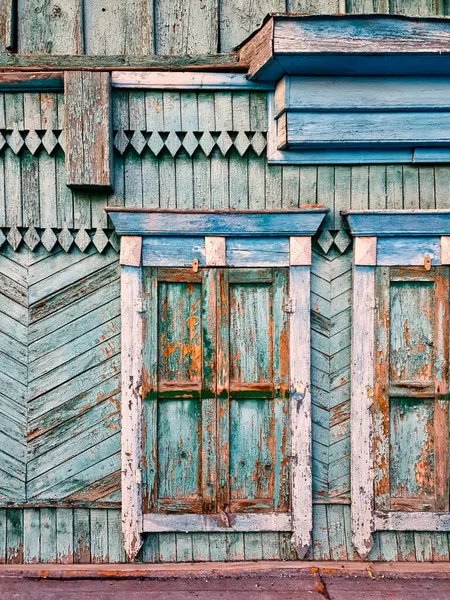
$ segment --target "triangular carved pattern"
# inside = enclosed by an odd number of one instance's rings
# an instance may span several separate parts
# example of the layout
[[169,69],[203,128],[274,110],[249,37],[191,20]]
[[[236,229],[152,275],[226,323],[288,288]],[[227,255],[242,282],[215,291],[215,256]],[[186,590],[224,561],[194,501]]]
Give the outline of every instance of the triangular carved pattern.
[[65,252],[69,252],[71,248],[78,248],[81,252],[85,252],[94,247],[98,252],[103,253],[109,246],[118,252],[120,248],[120,241],[115,231],[110,229],[70,229],[66,228],[62,229],[49,228],[45,229],[37,229],[33,227],[27,228],[18,228],[14,226],[10,228],[0,228],[0,249],[9,246],[15,251],[25,248],[34,251],[44,248],[49,252],[57,248],[62,248]]

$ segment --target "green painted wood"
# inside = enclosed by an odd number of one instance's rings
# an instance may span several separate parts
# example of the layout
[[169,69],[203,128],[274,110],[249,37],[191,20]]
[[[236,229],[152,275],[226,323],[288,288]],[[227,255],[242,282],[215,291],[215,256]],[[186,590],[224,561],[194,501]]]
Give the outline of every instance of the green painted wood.
[[74,563],[87,563],[91,562],[91,542],[90,519],[90,511],[87,509],[74,509],[73,514],[74,536],[73,549],[74,547]]
[[57,562],[61,564],[68,564],[73,563],[74,557],[74,549],[73,545],[74,533],[74,522],[72,509],[56,509],[56,544],[57,548],[56,557]]
[[6,562],[9,564],[22,564],[24,555],[23,544],[23,511],[20,509],[8,509],[6,517]]
[[6,564],[6,559],[7,551],[6,553],[7,543],[7,514],[6,509],[0,509],[0,564]]
[[92,509],[90,512],[91,546],[91,562],[96,564],[107,563],[109,562],[108,544],[108,513],[104,510]]
[[42,508],[40,511],[40,526],[41,548],[41,561],[47,563],[57,563],[57,519],[56,510],[49,508]]
[[23,557],[24,563],[33,564],[41,562],[41,551],[40,553],[41,541],[40,514],[40,509],[24,509],[23,514],[23,539],[24,555]]

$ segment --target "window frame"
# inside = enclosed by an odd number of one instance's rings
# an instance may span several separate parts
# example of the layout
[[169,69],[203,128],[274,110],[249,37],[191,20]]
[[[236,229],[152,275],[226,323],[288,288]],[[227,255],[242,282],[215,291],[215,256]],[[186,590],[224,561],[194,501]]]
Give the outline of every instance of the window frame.
[[[292,531],[292,542],[300,558],[304,557],[311,543],[312,516],[311,423],[310,364],[310,286],[311,240],[329,210],[320,208],[286,211],[185,211],[106,209],[121,239],[121,271],[122,353],[121,361],[122,395],[121,407],[122,429],[122,527],[125,551],[131,560],[135,558],[142,544],[142,533],[187,531],[194,532]],[[233,514],[231,519],[224,519],[222,514],[143,514],[142,491],[142,381],[144,317],[143,267],[177,267],[289,267],[289,348],[290,432],[291,452],[290,487],[291,510],[286,513]],[[236,252],[236,247],[244,248],[246,252]]]
[[450,512],[380,511],[375,510],[374,435],[374,399],[376,386],[375,351],[377,297],[376,292],[376,272],[379,267],[398,267],[421,266],[428,270],[431,266],[450,266],[450,210],[398,210],[368,211],[343,211],[354,239],[352,318],[351,429],[351,501],[351,517],[353,542],[357,551],[365,559],[373,547],[373,531],[450,531]]

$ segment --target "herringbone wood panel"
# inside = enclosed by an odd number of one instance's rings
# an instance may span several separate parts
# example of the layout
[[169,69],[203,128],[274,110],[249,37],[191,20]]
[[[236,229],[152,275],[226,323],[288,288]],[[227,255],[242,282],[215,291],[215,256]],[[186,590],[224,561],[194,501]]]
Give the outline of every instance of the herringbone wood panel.
[[[0,277],[6,278],[0,298],[0,350],[6,357],[1,361],[0,376],[8,385],[1,385],[0,404],[0,437],[7,426],[7,438],[0,451],[13,458],[1,462],[8,466],[12,460],[21,461],[21,467],[8,468],[20,478],[22,486],[21,501],[42,504],[49,501],[108,504],[119,501],[120,473],[120,404],[120,318],[118,256],[111,247],[101,254],[92,248],[86,254],[74,249],[68,253],[57,251],[49,253],[44,250],[32,253],[24,249],[15,254],[6,248],[0,257]],[[21,317],[23,322],[11,321],[11,302],[15,302],[15,318]],[[20,502],[17,487],[9,493],[11,501]],[[5,339],[14,335],[13,341],[5,346]],[[20,432],[21,453],[17,450]]]
[[350,490],[350,376],[351,304],[351,251],[341,254],[332,248],[326,256],[318,249],[314,249],[311,282],[311,340],[312,378],[313,492],[315,497],[323,499],[349,496]]

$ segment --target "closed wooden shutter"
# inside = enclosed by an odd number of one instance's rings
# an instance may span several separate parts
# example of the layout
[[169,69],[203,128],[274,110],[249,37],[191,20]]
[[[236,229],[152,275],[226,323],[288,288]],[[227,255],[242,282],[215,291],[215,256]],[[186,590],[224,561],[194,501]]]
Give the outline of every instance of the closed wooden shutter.
[[382,511],[449,511],[448,463],[448,315],[449,274],[447,267],[436,267],[429,271],[416,267],[377,268],[376,279],[377,317],[375,344],[374,452],[376,509]]
[[288,269],[202,269],[196,273],[189,269],[144,268],[145,312],[143,374],[143,420],[144,512],[203,513],[273,512],[289,510],[288,443],[289,402],[288,397],[288,328],[286,308],[288,289]]

